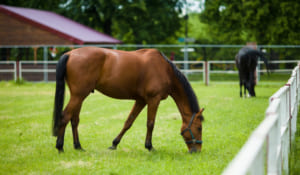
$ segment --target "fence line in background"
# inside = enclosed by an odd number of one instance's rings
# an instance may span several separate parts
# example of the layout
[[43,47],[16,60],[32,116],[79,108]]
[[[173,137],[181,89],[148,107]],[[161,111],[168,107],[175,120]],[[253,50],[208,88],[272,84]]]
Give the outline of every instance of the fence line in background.
[[224,171],[222,175],[241,175],[248,174],[259,175],[268,174],[272,175],[289,174],[289,154],[296,130],[297,119],[300,94],[300,70],[298,65],[293,70],[290,78],[286,84],[270,97],[269,104],[265,114],[265,118],[254,131],[240,151]]
[[[0,74],[3,73],[13,73],[13,78],[15,82],[17,79],[17,68],[16,64],[17,65],[16,61],[0,61]],[[12,65],[14,67],[12,67],[8,65]],[[4,65],[6,67],[1,67]]]
[[[23,79],[23,73],[43,73],[43,77],[42,81],[48,82],[48,73],[56,73],[56,69],[55,68],[58,61],[19,61],[19,67],[18,65],[19,71],[18,79]],[[55,65],[51,67],[53,68],[52,69],[48,67],[50,65]]]
[[[4,73],[13,73],[13,77],[12,79],[16,81],[19,77],[20,79],[24,78],[24,74],[27,74],[31,73],[35,74],[42,73],[42,78],[38,78],[32,81],[43,81],[48,82],[50,73],[55,74],[55,68],[58,61],[0,61],[0,75]],[[202,80],[208,85],[210,82],[210,74],[237,74],[238,72],[235,67],[235,61],[220,61],[214,60],[216,61],[173,61],[181,70],[186,75],[194,73],[202,73]],[[294,63],[296,64],[300,61],[296,60],[286,60],[282,61],[269,61],[269,64],[279,64]],[[292,69],[272,69],[272,72],[290,73]],[[222,69],[218,68],[218,65],[227,65],[228,69]],[[267,72],[266,69],[261,69],[257,71],[258,73]],[[51,81],[55,81],[51,78],[54,75],[50,75],[50,82]],[[187,69],[184,68],[184,65],[188,65],[189,68]],[[262,60],[259,64],[263,64]],[[13,65],[13,68],[9,66],[9,65]],[[5,67],[6,64],[8,67]],[[1,76],[0,79],[1,81]]]

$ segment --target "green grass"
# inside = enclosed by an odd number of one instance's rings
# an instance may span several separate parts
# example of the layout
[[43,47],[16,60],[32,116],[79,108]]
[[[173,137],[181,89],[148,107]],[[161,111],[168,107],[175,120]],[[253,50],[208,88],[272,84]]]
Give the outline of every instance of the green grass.
[[[290,77],[290,73],[270,73],[269,75],[265,73],[260,75],[260,80],[264,82],[283,81],[287,81]],[[211,82],[222,81],[235,81],[239,80],[239,76],[238,74],[234,74],[210,73],[210,80]],[[203,74],[201,73],[191,73],[193,74],[188,74],[188,76],[189,80],[196,81],[203,81]]]
[[298,113],[297,124],[297,129],[295,134],[295,138],[292,144],[292,148],[290,154],[289,160],[290,162],[289,166],[290,170],[289,174],[294,175],[299,175],[300,173],[300,159],[299,161],[300,153],[300,122],[299,118],[300,114],[300,109]]
[[[65,137],[64,153],[59,155],[55,147],[56,138],[51,136],[51,129],[55,84],[24,83],[20,85],[7,82],[0,82],[0,174],[125,174],[220,174],[240,149],[253,131],[264,118],[264,113],[268,105],[268,98],[284,84],[287,80],[269,83],[261,82],[256,88],[257,98],[239,98],[239,87],[237,82],[217,83],[213,81],[209,87],[205,86],[201,83],[193,82],[192,85],[198,97],[200,106],[205,108],[204,114],[205,120],[203,127],[203,148],[200,154],[189,154],[186,146],[180,134],[181,118],[174,102],[170,97],[166,100],[162,101],[159,108],[153,135],[153,145],[156,150],[155,152],[148,152],[144,147],[146,131],[146,109],[141,113],[130,130],[126,133],[117,150],[113,151],[107,149],[122,127],[133,105],[133,101],[112,99],[96,92],[92,94],[85,100],[81,112],[79,131],[81,143],[86,152],[77,151],[73,149],[72,132],[68,124]],[[69,95],[67,91],[66,103]]]

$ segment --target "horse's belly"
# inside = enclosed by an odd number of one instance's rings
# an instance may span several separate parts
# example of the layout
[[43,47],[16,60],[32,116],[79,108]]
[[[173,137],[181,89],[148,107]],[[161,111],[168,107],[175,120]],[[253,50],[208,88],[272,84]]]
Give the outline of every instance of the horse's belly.
[[[97,90],[105,95],[113,98],[122,99],[136,99],[138,97],[137,93],[132,90],[134,89],[131,89],[131,90],[121,86],[116,87],[112,86],[103,86],[105,85],[96,87]],[[131,87],[134,88],[136,87]]]

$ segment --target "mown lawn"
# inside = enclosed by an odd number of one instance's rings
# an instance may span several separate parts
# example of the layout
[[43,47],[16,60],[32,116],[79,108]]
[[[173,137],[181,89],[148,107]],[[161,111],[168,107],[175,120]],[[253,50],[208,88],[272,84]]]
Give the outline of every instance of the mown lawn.
[[298,113],[297,126],[297,130],[295,134],[295,138],[292,144],[292,146],[291,151],[289,157],[290,155],[289,164],[290,162],[289,167],[290,169],[289,174],[292,175],[299,175],[300,173],[300,158],[299,160],[300,154],[300,122],[299,118],[300,114],[300,109]]
[[148,152],[144,147],[146,131],[146,109],[141,113],[130,130],[126,133],[117,150],[113,151],[107,149],[122,127],[133,105],[133,101],[119,100],[109,98],[97,92],[89,96],[84,103],[81,112],[79,131],[81,143],[86,152],[77,151],[73,149],[70,125],[67,127],[65,139],[64,153],[59,155],[55,147],[56,138],[51,136],[52,115],[55,85],[54,83],[27,83],[20,85],[9,82],[0,82],[0,174],[152,174],[220,174],[246,141],[248,137],[263,119],[265,111],[268,105],[268,98],[284,84],[287,80],[274,82],[261,82],[256,88],[257,98],[239,98],[239,87],[237,82],[230,82],[222,83],[212,82],[210,86],[206,86],[198,82],[193,82],[192,85],[198,97],[201,107],[205,108],[204,114],[205,120],[203,127],[203,151],[198,154],[189,154],[186,146],[180,134],[181,118],[175,104],[171,98],[161,102],[159,109],[153,134],[153,145],[156,150],[155,152]]

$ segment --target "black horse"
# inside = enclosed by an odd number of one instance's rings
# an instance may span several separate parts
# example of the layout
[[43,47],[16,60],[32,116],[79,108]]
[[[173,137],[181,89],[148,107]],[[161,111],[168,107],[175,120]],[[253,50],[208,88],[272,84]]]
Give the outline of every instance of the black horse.
[[235,58],[236,64],[237,67],[239,72],[240,86],[240,97],[242,97],[242,86],[244,86],[244,96],[246,96],[246,88],[248,91],[250,96],[254,97],[256,96],[254,88],[256,84],[256,69],[258,62],[258,58],[259,58],[264,61],[265,64],[268,72],[268,63],[262,52],[248,47],[243,47],[245,48],[240,49],[238,53]]

